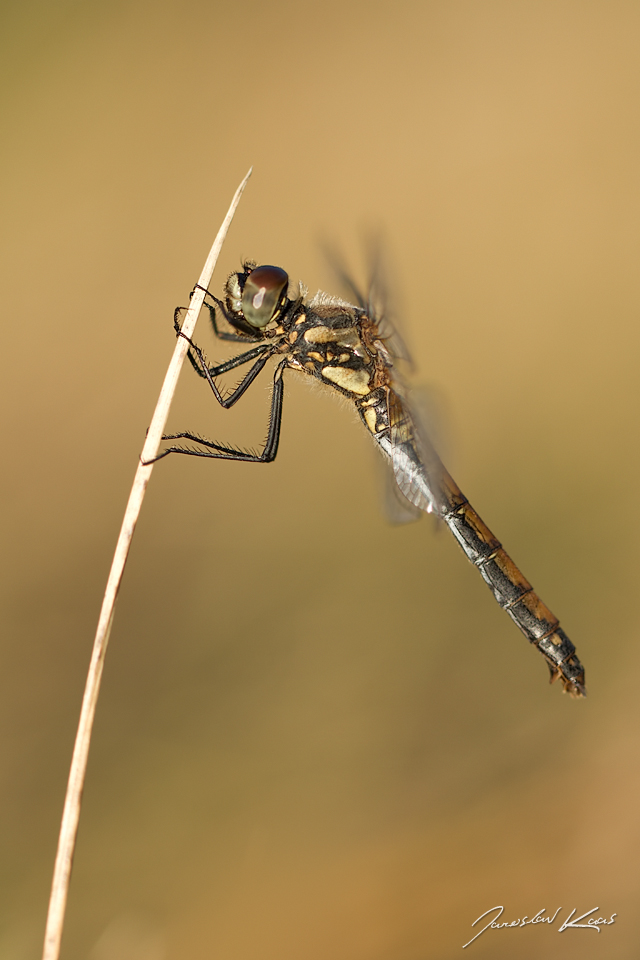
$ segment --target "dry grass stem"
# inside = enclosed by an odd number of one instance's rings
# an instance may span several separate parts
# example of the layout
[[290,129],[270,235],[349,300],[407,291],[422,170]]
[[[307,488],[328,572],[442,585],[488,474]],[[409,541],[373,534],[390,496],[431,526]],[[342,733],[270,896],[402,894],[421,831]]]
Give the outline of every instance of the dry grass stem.
[[[114,613],[115,604],[131,542],[153,465],[145,463],[157,454],[182,365],[188,348],[188,342],[179,336],[150,425],[127,505],[108,580],[98,623],[84,694],[65,800],[51,892],[44,945],[43,960],[58,960],[63,927],[84,782],[93,723],[105,656]],[[250,174],[251,169],[238,188],[205,263],[183,324],[185,336],[192,336],[204,299],[204,288],[208,287],[223,243]]]

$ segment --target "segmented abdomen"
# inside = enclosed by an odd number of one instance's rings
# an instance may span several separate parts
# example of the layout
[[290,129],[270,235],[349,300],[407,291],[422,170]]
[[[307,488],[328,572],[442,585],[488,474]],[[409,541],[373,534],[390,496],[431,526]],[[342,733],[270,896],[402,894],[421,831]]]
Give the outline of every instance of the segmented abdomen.
[[584,669],[575,653],[575,647],[559,625],[559,621],[540,599],[532,587],[470,504],[445,470],[441,480],[446,505],[439,512],[467,556],[477,567],[500,605],[509,615],[531,643],[537,647],[546,659],[550,669],[552,682],[560,676],[566,692],[575,697],[585,696]]

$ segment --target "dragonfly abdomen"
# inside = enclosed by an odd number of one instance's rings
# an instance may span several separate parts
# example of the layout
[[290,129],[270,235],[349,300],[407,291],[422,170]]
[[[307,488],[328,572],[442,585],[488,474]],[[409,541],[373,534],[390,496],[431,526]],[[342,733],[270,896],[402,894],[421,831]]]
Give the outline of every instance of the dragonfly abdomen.
[[584,670],[575,653],[575,647],[559,625],[559,621],[542,601],[516,565],[449,476],[445,480],[450,507],[441,511],[441,515],[466,555],[478,568],[500,606],[506,611],[530,642],[538,648],[548,662],[552,682],[560,675],[565,691],[576,697],[585,696]]

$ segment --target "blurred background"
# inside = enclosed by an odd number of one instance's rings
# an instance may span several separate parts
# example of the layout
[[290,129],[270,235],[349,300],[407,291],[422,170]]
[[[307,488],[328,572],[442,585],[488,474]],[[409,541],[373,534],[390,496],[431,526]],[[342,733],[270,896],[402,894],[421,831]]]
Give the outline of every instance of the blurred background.
[[[363,236],[382,232],[418,383],[428,384],[446,410],[448,466],[462,488],[568,631],[587,670],[588,699],[577,703],[547,684],[547,666],[501,610],[449,534],[428,523],[390,528],[378,508],[372,445],[350,409],[292,372],[287,377],[281,452],[272,466],[168,458],[155,468],[121,590],[92,744],[63,948],[64,960],[447,960],[460,955],[477,916],[500,904],[508,922],[540,910],[618,915],[601,933],[536,926],[487,932],[467,949],[479,959],[637,957],[640,832],[638,593],[639,474],[640,6],[624,0],[389,0],[261,3],[27,0],[2,5],[2,272],[4,424],[1,716],[2,785],[0,958],[39,958],[69,760],[101,597],[138,455],[173,346],[172,309],[186,301],[235,189],[251,163],[255,167],[211,285],[217,293],[244,256],[280,265],[311,288],[340,292],[321,251],[324,240],[338,244],[358,278],[364,278]],[[168,426],[257,447],[265,436],[270,380],[266,373],[234,410],[225,413],[186,367]],[[201,322],[197,337],[211,359],[230,355]]]

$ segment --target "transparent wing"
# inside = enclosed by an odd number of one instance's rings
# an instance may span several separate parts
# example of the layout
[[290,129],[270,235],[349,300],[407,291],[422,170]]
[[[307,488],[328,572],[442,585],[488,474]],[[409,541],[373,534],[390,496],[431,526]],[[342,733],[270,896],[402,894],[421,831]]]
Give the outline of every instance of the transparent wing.
[[398,313],[392,301],[388,279],[387,257],[383,249],[383,244],[380,236],[370,236],[366,242],[366,259],[368,270],[367,290],[366,294],[345,265],[344,260],[334,245],[324,244],[324,254],[337,278],[357,306],[368,314],[375,323],[386,350],[393,360],[403,361],[410,369],[414,366],[411,355],[398,328]]
[[447,505],[445,489],[446,472],[417,415],[411,409],[408,401],[391,387],[388,391],[387,403],[389,422],[389,437],[380,437],[379,443],[390,459],[396,483],[403,497],[421,511],[442,515]]
[[381,511],[388,522],[394,525],[403,525],[417,521],[423,516],[423,510],[408,501],[401,491],[397,483],[391,461],[389,457],[381,454],[380,450],[372,451],[372,456],[375,460],[374,467],[377,483],[376,483]]
[[394,360],[402,360],[410,369],[414,366],[411,354],[401,333],[399,317],[402,313],[398,309],[397,294],[391,295],[390,272],[388,264],[389,257],[380,235],[371,236],[367,240],[367,259],[369,266],[368,293],[365,309],[376,322],[387,351]]

